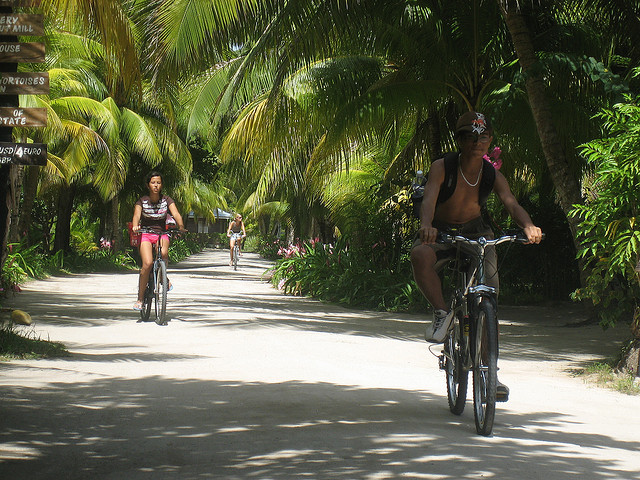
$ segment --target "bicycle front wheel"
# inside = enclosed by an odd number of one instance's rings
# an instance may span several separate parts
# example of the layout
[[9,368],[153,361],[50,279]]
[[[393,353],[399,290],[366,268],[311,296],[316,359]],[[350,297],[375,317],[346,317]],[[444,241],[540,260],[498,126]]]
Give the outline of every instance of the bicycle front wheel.
[[142,322],[146,322],[149,321],[151,311],[151,307],[153,300],[153,276],[150,274],[144,294],[142,308],[140,312]]
[[[239,252],[239,248],[236,243],[234,246],[233,263],[233,269],[237,271]],[[240,240],[236,240],[236,242],[238,241]]]
[[491,435],[495,416],[497,376],[498,340],[497,321],[495,307],[486,299],[480,303],[478,310],[478,316],[476,324],[473,375],[474,405],[474,412],[476,428],[478,434],[487,436]]
[[155,303],[156,323],[159,325],[166,325],[166,310],[168,286],[168,282],[165,261],[158,261],[155,273]]
[[450,410],[453,414],[460,415],[464,411],[466,399],[468,380],[468,372],[464,367],[463,326],[457,316],[454,319],[454,328],[445,340],[444,350],[445,360],[445,368],[447,384],[448,402]]

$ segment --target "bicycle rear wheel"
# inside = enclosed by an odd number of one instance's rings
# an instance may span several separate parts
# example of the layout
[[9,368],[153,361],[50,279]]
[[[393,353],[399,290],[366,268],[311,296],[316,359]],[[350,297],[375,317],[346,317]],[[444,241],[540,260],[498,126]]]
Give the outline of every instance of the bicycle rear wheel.
[[447,383],[448,403],[451,412],[457,415],[461,415],[465,407],[468,382],[468,371],[464,367],[463,326],[457,315],[454,319],[454,325],[453,329],[445,340],[444,350],[445,360],[445,368]]
[[166,310],[168,286],[168,282],[165,261],[158,261],[155,273],[155,303],[156,323],[159,325],[166,325]]
[[149,321],[151,310],[151,305],[153,301],[153,277],[150,273],[149,280],[146,287],[144,295],[143,300],[142,308],[140,312],[141,320],[143,322]]
[[236,239],[236,243],[234,244],[233,259],[233,269],[236,270],[237,270],[238,265],[239,249],[238,244],[237,246],[238,239]]
[[474,413],[476,428],[478,434],[487,436],[491,435],[495,416],[497,375],[498,338],[496,311],[490,301],[484,299],[479,306],[476,325],[475,338],[473,377],[474,403]]

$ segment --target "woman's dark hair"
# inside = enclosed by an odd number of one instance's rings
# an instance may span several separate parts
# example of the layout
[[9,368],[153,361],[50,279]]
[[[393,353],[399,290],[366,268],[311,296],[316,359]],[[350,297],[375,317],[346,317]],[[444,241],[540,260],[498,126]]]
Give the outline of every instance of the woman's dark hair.
[[164,183],[162,174],[159,172],[154,170],[154,171],[149,172],[145,178],[145,185],[148,185],[152,178],[156,176],[158,176],[160,177],[162,182]]

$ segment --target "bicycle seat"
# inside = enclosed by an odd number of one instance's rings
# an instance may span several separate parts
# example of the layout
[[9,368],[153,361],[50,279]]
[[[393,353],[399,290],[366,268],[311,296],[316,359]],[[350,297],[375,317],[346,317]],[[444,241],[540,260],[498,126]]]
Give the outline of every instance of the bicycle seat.
[[434,267],[435,271],[440,271],[447,265],[458,257],[459,259],[457,266],[458,271],[463,272],[467,272],[471,266],[472,259],[469,255],[463,252],[458,252],[454,249],[450,249],[452,250],[440,251],[437,254],[437,260]]

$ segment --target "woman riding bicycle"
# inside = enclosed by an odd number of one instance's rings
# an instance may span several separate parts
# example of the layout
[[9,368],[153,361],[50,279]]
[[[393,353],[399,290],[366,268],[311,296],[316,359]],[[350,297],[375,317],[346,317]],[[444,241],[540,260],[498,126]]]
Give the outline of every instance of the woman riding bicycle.
[[227,236],[230,237],[230,260],[229,265],[232,266],[234,258],[234,245],[238,242],[239,252],[242,245],[241,239],[246,237],[245,227],[240,214],[236,214],[234,220],[230,222],[227,233]]
[[[145,181],[150,194],[143,196],[135,203],[132,224],[132,228],[134,232],[142,231],[139,249],[142,265],[140,270],[138,296],[137,300],[133,306],[134,310],[142,310],[144,292],[147,284],[154,257],[152,245],[160,241],[161,251],[164,261],[168,266],[168,259],[169,237],[166,231],[167,216],[169,212],[174,218],[180,231],[185,232],[183,220],[172,198],[161,193],[163,180],[160,172],[152,171],[147,176]],[[168,290],[172,288],[171,283]]]

